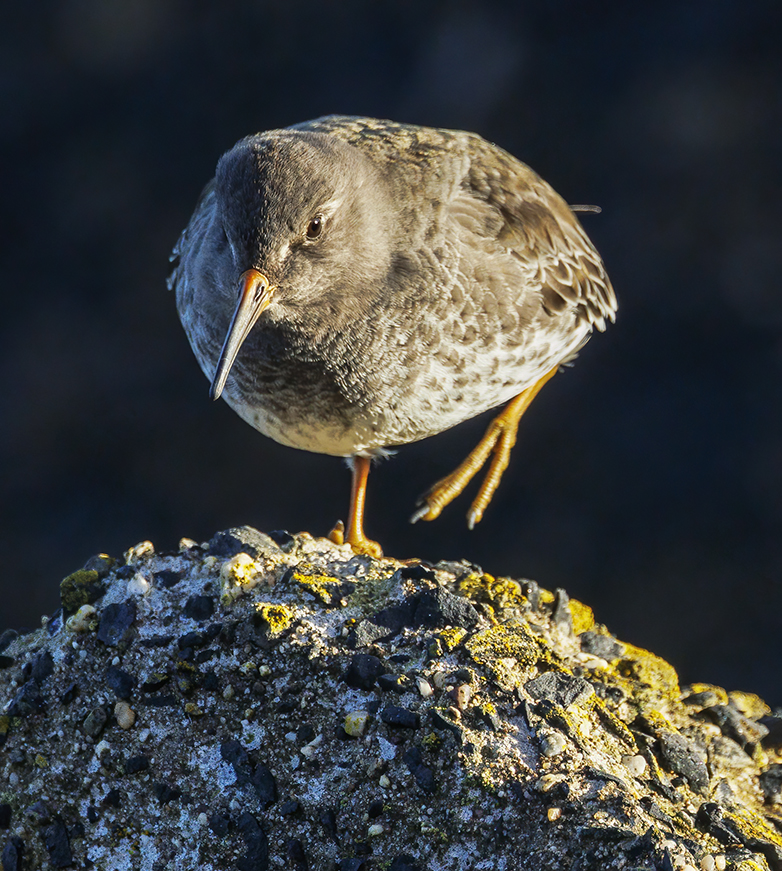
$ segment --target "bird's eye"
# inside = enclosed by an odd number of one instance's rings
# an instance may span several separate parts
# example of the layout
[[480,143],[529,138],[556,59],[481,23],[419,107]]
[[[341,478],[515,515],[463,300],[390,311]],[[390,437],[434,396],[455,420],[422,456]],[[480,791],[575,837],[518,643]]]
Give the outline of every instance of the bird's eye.
[[305,234],[307,239],[311,241],[316,240],[321,234],[323,229],[324,221],[322,216],[318,215],[311,220],[307,226]]

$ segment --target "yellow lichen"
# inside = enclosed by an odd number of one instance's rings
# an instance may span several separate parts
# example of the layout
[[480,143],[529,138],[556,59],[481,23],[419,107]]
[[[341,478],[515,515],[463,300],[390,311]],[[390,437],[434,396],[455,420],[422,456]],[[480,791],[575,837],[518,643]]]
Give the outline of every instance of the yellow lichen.
[[572,617],[574,635],[578,635],[586,631],[593,629],[595,622],[593,610],[588,606],[575,599],[570,599],[569,604]]
[[644,649],[623,642],[625,649],[624,656],[614,665],[615,679],[630,697],[638,701],[663,699],[668,703],[681,697],[677,672],[668,662]]
[[255,607],[262,619],[268,630],[269,637],[273,638],[278,636],[292,625],[294,618],[294,612],[287,606],[279,604],[265,603],[258,603]]
[[523,603],[525,598],[520,584],[515,580],[505,577],[495,577],[486,573],[482,574],[472,573],[460,581],[459,588],[461,594],[475,600],[491,604],[496,608],[517,607]]
[[296,571],[292,573],[292,580],[300,586],[305,591],[312,595],[323,604],[328,605],[332,604],[335,597],[335,593],[343,583],[340,579],[332,576],[320,574],[309,574]]
[[438,633],[437,637],[444,650],[449,652],[455,649],[461,642],[467,634],[467,631],[459,627],[445,629]]
[[247,553],[239,552],[223,564],[220,573],[222,588],[221,599],[224,605],[229,605],[239,597],[258,585],[264,566],[254,561]]
[[487,668],[501,685],[510,688],[517,686],[526,678],[529,671],[540,661],[549,662],[552,657],[524,622],[514,622],[494,626],[477,633],[466,642],[465,646],[475,662]]
[[738,710],[746,716],[752,719],[758,719],[771,713],[771,708],[758,696],[751,692],[737,691],[731,691],[728,695],[730,700]]
[[770,842],[782,849],[782,834],[765,820],[762,816],[745,807],[735,804],[731,806],[730,812],[724,815],[733,823],[745,842]]

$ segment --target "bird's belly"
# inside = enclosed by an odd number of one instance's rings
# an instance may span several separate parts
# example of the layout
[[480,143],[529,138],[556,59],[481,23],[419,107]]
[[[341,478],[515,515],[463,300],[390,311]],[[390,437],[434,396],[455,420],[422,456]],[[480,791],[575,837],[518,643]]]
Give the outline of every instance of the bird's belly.
[[311,414],[311,408],[290,409],[292,414],[279,413],[257,401],[249,404],[229,394],[224,397],[233,410],[248,423],[263,434],[283,445],[316,453],[345,457],[364,453],[371,454],[384,446],[383,438],[374,431],[370,422],[362,420],[357,416],[349,426],[327,414]]
[[[537,349],[528,345],[524,355],[498,352],[496,348],[486,353],[467,354],[458,366],[442,358],[432,357],[423,366],[406,369],[391,366],[389,378],[369,379],[377,388],[368,390],[355,405],[336,392],[334,383],[310,384],[306,390],[292,389],[283,381],[278,381],[273,391],[258,390],[257,383],[253,394],[229,387],[223,395],[227,402],[243,419],[260,432],[282,444],[299,449],[336,456],[371,455],[385,448],[402,445],[435,435],[508,401],[536,382],[564,359],[573,348],[552,347],[543,344]],[[584,338],[576,333],[571,341],[573,347]]]

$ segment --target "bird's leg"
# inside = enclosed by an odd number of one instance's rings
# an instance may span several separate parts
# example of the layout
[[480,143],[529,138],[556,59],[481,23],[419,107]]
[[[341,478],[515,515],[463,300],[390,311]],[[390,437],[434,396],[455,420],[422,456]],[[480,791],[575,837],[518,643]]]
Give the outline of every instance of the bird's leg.
[[347,533],[345,533],[344,526],[340,520],[329,535],[330,539],[338,544],[349,543],[356,553],[369,555],[378,558],[382,556],[382,548],[378,543],[365,537],[363,529],[363,519],[365,503],[367,481],[371,459],[367,457],[357,455],[353,457],[351,462],[352,474],[351,494]]
[[467,515],[469,529],[480,521],[493,495],[508,464],[511,450],[515,444],[520,419],[541,388],[559,370],[556,366],[509,402],[502,412],[493,419],[479,443],[453,472],[439,481],[419,499],[420,508],[410,517],[413,523],[421,519],[432,520],[439,516],[443,508],[461,493],[472,478],[484,465],[489,455],[493,453],[487,473]]

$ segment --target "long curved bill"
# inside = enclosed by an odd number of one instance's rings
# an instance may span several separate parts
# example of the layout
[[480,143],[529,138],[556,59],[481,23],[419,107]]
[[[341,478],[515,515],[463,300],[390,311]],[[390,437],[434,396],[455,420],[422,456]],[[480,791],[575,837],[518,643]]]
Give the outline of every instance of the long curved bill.
[[210,389],[210,397],[215,400],[219,398],[223,390],[229,373],[241,347],[258,318],[271,302],[274,290],[266,276],[254,269],[249,269],[240,276],[239,283],[240,289],[239,298],[221,351],[216,370]]

